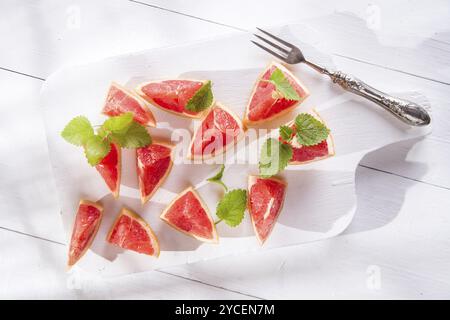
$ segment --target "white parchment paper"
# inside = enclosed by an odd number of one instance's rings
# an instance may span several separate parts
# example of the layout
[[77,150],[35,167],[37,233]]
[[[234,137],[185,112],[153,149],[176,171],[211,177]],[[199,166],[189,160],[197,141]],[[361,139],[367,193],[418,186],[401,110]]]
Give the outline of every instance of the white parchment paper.
[[[88,165],[81,149],[68,144],[60,136],[61,131],[69,120],[78,115],[85,115],[94,123],[102,123],[105,118],[100,112],[106,92],[112,80],[132,87],[140,81],[165,78],[187,78],[212,79],[215,98],[242,117],[256,78],[272,59],[250,43],[251,34],[237,34],[189,45],[152,50],[114,57],[96,63],[65,68],[54,74],[46,81],[41,95],[51,160],[62,209],[62,219],[69,238],[79,199],[84,198],[101,202],[105,208],[104,219],[91,249],[79,263],[82,268],[105,275],[124,274],[240,253],[314,241],[335,236],[344,230],[352,220],[356,204],[354,179],[356,167],[364,154],[388,144],[425,135],[431,128],[409,128],[376,105],[343,91],[324,77],[302,65],[289,67],[311,91],[311,96],[296,110],[269,125],[274,128],[292,119],[297,113],[315,108],[330,127],[335,143],[336,157],[302,166],[291,166],[281,175],[289,182],[284,208],[270,238],[261,249],[253,233],[248,213],[240,227],[231,228],[223,223],[218,225],[220,245],[204,244],[172,229],[159,218],[160,213],[175,195],[191,184],[195,186],[213,214],[223,191],[216,185],[206,184],[204,180],[216,172],[220,165],[176,164],[163,186],[145,206],[140,204],[135,168],[134,150],[123,150],[121,197],[115,201],[96,170]],[[126,206],[140,214],[151,226],[159,238],[162,252],[159,259],[122,250],[106,243],[105,237],[114,219],[122,206]],[[331,58],[325,54],[316,33],[302,25],[291,25],[271,30],[305,49],[305,54],[310,60],[331,65]],[[186,128],[192,131],[194,122],[153,108],[159,126],[151,131],[154,137],[168,139],[171,135],[171,128]],[[257,174],[256,166],[243,163],[227,165],[224,181],[232,188],[246,188],[248,174]],[[417,100],[418,95],[402,94]],[[247,159],[243,154],[237,154],[238,158]],[[304,42],[315,45],[315,50]],[[247,144],[257,143],[246,140]]]

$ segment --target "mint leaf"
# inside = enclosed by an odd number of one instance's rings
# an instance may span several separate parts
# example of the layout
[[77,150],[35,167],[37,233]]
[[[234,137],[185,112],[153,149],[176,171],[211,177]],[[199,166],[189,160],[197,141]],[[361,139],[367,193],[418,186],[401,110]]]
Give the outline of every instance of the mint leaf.
[[289,142],[291,141],[293,137],[292,136],[293,132],[292,128],[288,126],[282,125],[279,129],[280,136],[284,142]]
[[220,169],[218,173],[212,177],[211,177],[206,180],[209,182],[216,183],[222,186],[225,190],[226,191],[228,191],[228,187],[226,186],[222,180],[223,174],[225,167],[226,166],[222,164]]
[[107,141],[115,143],[124,148],[137,148],[146,146],[152,143],[151,137],[146,128],[142,125],[133,120],[133,113],[128,112],[118,116],[112,117],[106,120],[97,132],[100,137]]
[[117,133],[110,133],[111,141],[119,145],[124,148],[137,148],[144,147],[152,143],[151,137],[146,128],[142,125],[134,121],[133,121],[126,132],[121,134]]
[[296,133],[296,137],[299,144],[305,146],[311,146],[316,145],[325,140],[326,140],[329,134],[329,129],[321,122],[311,115],[306,113],[302,113],[297,116],[295,120]]
[[69,122],[61,133],[61,136],[70,143],[84,147],[84,152],[89,164],[93,166],[97,165],[110,151],[110,143],[115,143],[124,148],[137,148],[149,145],[152,141],[151,137],[146,128],[133,120],[133,114],[130,112],[107,119],[97,131],[97,135],[95,135],[93,128],[88,119],[82,116],[74,118]]
[[276,139],[272,138],[266,140],[261,149],[260,155],[259,168],[260,175],[264,177],[269,177],[275,175],[285,169],[293,155],[292,147],[288,144],[282,143]]
[[275,85],[277,93],[287,100],[293,100],[297,101],[300,100],[300,97],[289,81],[285,76],[281,70],[277,68],[273,72],[270,77],[270,82],[271,82]]
[[195,94],[187,103],[185,107],[186,110],[194,112],[199,112],[204,110],[211,106],[211,105],[213,101],[213,95],[211,87],[211,81],[207,81]]
[[216,214],[218,218],[225,221],[225,223],[232,227],[235,227],[239,225],[243,219],[247,203],[247,191],[243,189],[235,189],[225,194],[218,204],[216,210]]
[[106,141],[97,135],[92,135],[86,142],[84,147],[85,155],[87,159],[89,164],[93,166],[97,165],[110,151],[110,142]]
[[88,139],[94,135],[94,131],[91,124],[87,118],[83,116],[79,116],[72,119],[65,127],[61,133],[61,136],[68,142],[75,145],[80,146],[84,145]]
[[104,127],[101,127],[97,129],[97,135],[101,137],[104,140],[110,141],[111,143],[111,139],[112,140],[110,135],[112,134],[108,131],[106,131],[102,128]]
[[132,124],[133,120],[133,113],[129,112],[128,112],[118,116],[111,117],[105,121],[101,127],[102,131],[107,132],[119,134],[125,134]]
[[61,133],[61,136],[70,143],[84,147],[84,152],[89,164],[93,166],[97,165],[110,151],[110,143],[115,143],[124,148],[137,148],[149,145],[152,141],[151,137],[146,128],[133,120],[133,114],[130,112],[107,119],[97,131],[97,135],[95,134],[92,126],[87,118],[82,116],[74,118],[69,122]]

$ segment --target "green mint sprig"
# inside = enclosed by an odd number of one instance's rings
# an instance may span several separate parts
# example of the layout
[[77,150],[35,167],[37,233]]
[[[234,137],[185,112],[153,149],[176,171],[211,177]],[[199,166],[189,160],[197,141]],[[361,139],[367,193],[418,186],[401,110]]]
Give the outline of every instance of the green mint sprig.
[[300,145],[309,146],[316,145],[327,139],[330,131],[322,122],[318,120],[313,116],[307,113],[302,113],[297,116],[295,120],[296,136],[297,140]]
[[226,192],[220,201],[218,202],[216,210],[216,216],[220,219],[215,222],[216,225],[224,220],[227,225],[232,227],[236,227],[242,222],[246,208],[247,204],[247,191],[243,189],[234,189],[229,191],[227,186],[222,181],[225,165],[222,164],[220,169],[218,173],[212,177],[207,179],[207,181],[221,185],[225,190]]
[[279,133],[282,140],[286,142],[290,142],[292,140],[293,136],[293,130],[291,127],[284,125],[283,125],[279,127]]
[[268,81],[275,85],[276,91],[276,96],[279,97],[289,100],[299,101],[300,100],[300,96],[291,84],[288,79],[279,68],[276,68],[272,73]]
[[77,146],[83,146],[85,155],[89,164],[94,166],[100,163],[103,158],[110,152],[110,144],[113,143],[125,148],[137,148],[149,145],[152,141],[151,137],[146,128],[133,120],[133,114],[129,112],[121,115],[109,118],[99,128],[95,134],[93,127],[87,118],[83,116],[79,116],[71,120],[61,132],[61,136],[68,142]]
[[268,138],[262,146],[260,153],[259,168],[260,175],[263,177],[270,177],[284,170],[293,156],[292,146],[288,144],[283,143],[278,140],[273,138]]
[[[133,120],[132,113],[127,113],[120,116],[111,118],[105,121],[103,125],[99,128],[98,133],[102,138],[110,142],[115,143],[124,148],[137,148],[145,146],[151,143],[151,138],[146,128],[142,125],[134,121]],[[130,121],[128,121],[128,115],[131,115]],[[114,122],[108,122],[111,120],[117,120]]]
[[[288,126],[280,126],[279,131],[281,141],[273,138],[267,139],[263,145],[260,152],[259,169],[260,175],[263,177],[270,177],[284,170],[292,158],[293,154],[293,148],[290,143],[294,136],[294,130]],[[299,145],[306,146],[313,146],[318,144],[327,139],[330,131],[324,124],[311,115],[306,113],[301,113],[295,119],[295,136]]]
[[82,116],[79,116],[74,118],[69,122],[61,133],[61,136],[68,142],[72,144],[77,146],[81,146],[85,145],[88,139],[94,135],[94,131],[92,125],[86,117]]
[[217,174],[207,179],[208,182],[216,183],[224,188],[227,193],[228,189],[228,188],[222,180],[225,167],[226,166],[222,164],[220,169],[218,173],[217,171]]
[[216,215],[220,219],[214,223],[217,224],[222,221],[223,221],[228,225],[232,227],[236,227],[242,222],[246,208],[247,204],[247,191],[243,189],[235,189],[226,193],[222,199],[219,202],[216,209]]
[[110,152],[111,148],[110,144],[104,140],[98,135],[92,135],[86,142],[84,146],[84,152],[88,162],[92,167],[100,163],[103,158]]
[[211,105],[213,101],[213,95],[211,87],[211,81],[207,81],[207,82],[202,85],[202,86],[187,103],[185,107],[186,110],[194,112],[199,112],[204,110],[211,106]]

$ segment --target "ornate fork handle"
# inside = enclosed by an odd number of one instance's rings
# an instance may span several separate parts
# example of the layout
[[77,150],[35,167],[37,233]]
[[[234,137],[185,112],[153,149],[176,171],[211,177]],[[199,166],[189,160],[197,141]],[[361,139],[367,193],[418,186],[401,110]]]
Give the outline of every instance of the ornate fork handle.
[[347,91],[351,92],[368,99],[374,102],[388,111],[401,120],[409,125],[416,126],[424,126],[429,124],[431,120],[427,111],[421,106],[416,103],[406,100],[394,97],[384,93],[368,85],[357,78],[339,71],[332,72],[327,70],[329,72],[323,72],[328,75],[329,75],[333,82],[338,84]]

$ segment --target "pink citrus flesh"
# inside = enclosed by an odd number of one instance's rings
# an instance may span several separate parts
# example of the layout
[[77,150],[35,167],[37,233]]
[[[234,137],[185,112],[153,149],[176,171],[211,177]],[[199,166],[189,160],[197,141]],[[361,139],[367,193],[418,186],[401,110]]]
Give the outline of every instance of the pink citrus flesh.
[[[285,72],[273,63],[263,74],[257,83],[247,109],[247,119],[251,122],[260,122],[271,119],[294,107],[308,96],[308,92],[300,82],[299,80],[295,78],[289,73]],[[268,81],[273,73],[276,69],[280,69],[291,85],[300,97],[300,101],[290,100],[283,98],[276,98],[276,88],[274,84]]]
[[141,86],[139,90],[142,96],[162,108],[175,113],[191,115],[195,115],[200,112],[189,111],[185,108],[188,102],[205,83],[201,81],[187,80],[166,80],[158,82],[150,82]]
[[117,198],[119,194],[120,182],[121,173],[120,175],[121,165],[121,152],[120,148],[115,144],[111,144],[111,149],[109,153],[103,158],[99,164],[95,166],[96,169],[100,174],[113,195]]
[[293,156],[291,160],[291,162],[296,162],[298,163],[303,162],[312,161],[316,159],[325,157],[329,155],[329,149],[327,140],[325,140],[320,143],[316,145],[312,146],[302,146],[298,148],[293,148]]
[[165,179],[171,169],[172,163],[171,153],[172,149],[168,146],[156,143],[153,143],[146,147],[136,149],[137,167],[137,171],[142,202],[145,203]]
[[[307,146],[299,145],[296,141],[296,136],[297,130],[295,124],[291,122],[287,124],[292,130],[291,142],[282,141],[281,136],[279,139],[284,143],[290,144],[292,147],[293,155],[290,161],[290,164],[300,164],[315,161],[329,157],[334,155],[334,151],[333,140],[330,133],[327,139],[316,145],[311,146]],[[308,113],[312,115],[317,119],[322,122],[322,120],[316,111],[312,111]]]
[[80,202],[73,227],[69,248],[68,257],[68,265],[72,266],[80,260],[80,259],[89,248],[98,230],[102,217],[102,207],[95,203],[83,200]]
[[241,121],[222,106],[217,105],[213,108],[212,108],[204,119],[194,135],[190,148],[190,156],[194,158],[201,157],[211,157],[221,153],[229,146],[235,144],[243,135],[243,130]]
[[262,245],[268,238],[280,214],[284,200],[286,188],[286,184],[278,179],[268,178],[250,177],[249,182],[249,189],[248,208],[256,235]]
[[213,221],[207,210],[198,196],[193,190],[190,189],[180,194],[169,206],[162,214],[161,218],[176,229],[202,241],[209,242],[217,242],[217,235]]
[[103,107],[102,113],[109,116],[118,116],[124,113],[129,112],[133,112],[134,120],[139,123],[145,125],[155,126],[156,123],[153,115],[149,109],[146,102],[140,97],[136,94],[121,86],[115,83],[112,83],[109,89],[106,100]]
[[135,251],[135,252],[152,256],[159,256],[159,247],[158,240],[149,226],[139,215],[126,209],[123,208],[110,231],[108,236],[107,241],[112,244],[127,250]]

